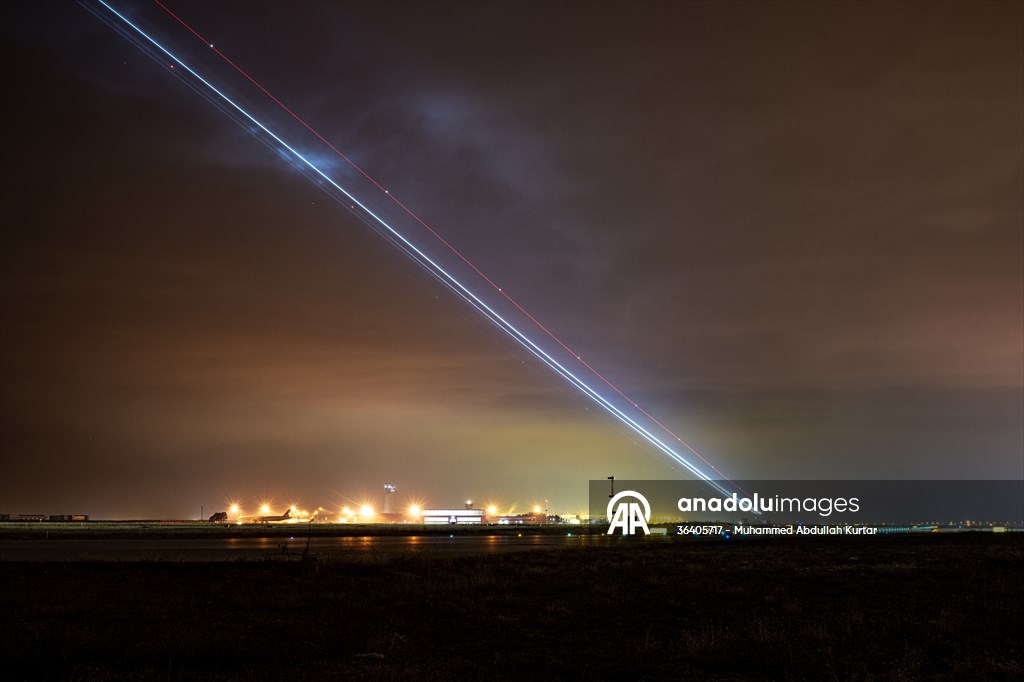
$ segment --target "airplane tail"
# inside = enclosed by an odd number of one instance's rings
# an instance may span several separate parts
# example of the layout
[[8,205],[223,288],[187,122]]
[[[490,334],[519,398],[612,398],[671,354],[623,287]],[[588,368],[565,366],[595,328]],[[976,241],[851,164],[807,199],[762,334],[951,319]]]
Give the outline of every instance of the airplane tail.
[[286,519],[290,518],[290,509],[287,509],[284,514],[283,513],[282,519]]

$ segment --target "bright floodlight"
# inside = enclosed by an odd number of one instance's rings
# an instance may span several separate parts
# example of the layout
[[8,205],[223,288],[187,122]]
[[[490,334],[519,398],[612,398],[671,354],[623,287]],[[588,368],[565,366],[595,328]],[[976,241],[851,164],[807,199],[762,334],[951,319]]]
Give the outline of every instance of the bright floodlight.
[[267,514],[270,512],[270,508],[267,504],[263,504],[260,508],[260,512],[263,514]]
[[360,507],[359,516],[364,519],[374,516],[374,511],[370,505],[366,504]]
[[541,509],[539,505],[535,505],[533,508],[533,513],[540,513],[541,511]]
[[239,505],[237,504],[231,504],[230,509],[230,513],[232,514],[236,514],[236,516],[239,512]]
[[488,515],[493,516],[497,514],[497,507],[494,505],[489,505],[487,509]]
[[420,516],[421,512],[421,508],[418,504],[410,505],[408,512],[411,517],[416,518]]

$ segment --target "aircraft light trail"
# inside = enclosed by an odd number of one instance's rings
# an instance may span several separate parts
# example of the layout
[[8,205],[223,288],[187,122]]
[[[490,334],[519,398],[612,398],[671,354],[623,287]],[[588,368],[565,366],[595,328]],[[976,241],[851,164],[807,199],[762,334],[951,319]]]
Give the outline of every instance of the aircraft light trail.
[[278,105],[305,128],[388,197],[487,283],[492,289],[498,293],[562,348],[573,356],[588,370],[645,416],[707,465],[718,475],[726,478],[715,466],[674,432],[649,413],[585,360],[524,308],[502,288],[493,281],[449,242],[399,199],[348,157],[238,65],[228,57],[211,42],[159,0],[152,1],[183,26],[204,44],[209,46],[220,57]]
[[[626,411],[633,408],[693,454],[725,480],[721,472],[690,446],[615,386],[527,311],[416,214],[232,61],[204,37],[157,0],[157,4],[280,107],[412,218],[511,305],[513,310],[541,330],[571,357],[560,360],[521,330],[519,326],[469,288],[451,268],[447,268],[393,225],[394,221],[334,179],[306,154],[289,143],[168,48],[105,0],[95,0],[121,23],[112,25],[147,54],[163,62],[166,57],[171,72],[266,144],[286,154],[313,181],[373,229],[383,236],[520,346],[603,409],[686,470],[723,494],[729,494],[721,484],[664,442]],[[574,359],[629,404],[618,406],[564,365]]]

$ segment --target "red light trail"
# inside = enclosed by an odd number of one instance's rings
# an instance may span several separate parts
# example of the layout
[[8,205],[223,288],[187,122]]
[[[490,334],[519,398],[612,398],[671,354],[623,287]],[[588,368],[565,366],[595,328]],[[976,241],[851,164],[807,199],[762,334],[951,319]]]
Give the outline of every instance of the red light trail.
[[567,345],[491,279],[441,235],[394,195],[317,131],[290,108],[282,102],[189,24],[171,10],[160,0],[152,1],[195,36],[244,77],[353,168],[373,184],[479,276],[498,293],[562,348],[569,353],[595,376],[708,466],[726,480],[730,480],[702,455],[679,436],[644,409],[586,361],[574,350]]

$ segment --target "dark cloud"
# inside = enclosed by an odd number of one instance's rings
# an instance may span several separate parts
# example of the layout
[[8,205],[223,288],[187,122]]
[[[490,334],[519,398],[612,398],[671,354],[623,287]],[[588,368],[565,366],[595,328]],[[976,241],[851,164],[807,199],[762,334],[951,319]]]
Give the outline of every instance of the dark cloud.
[[[170,5],[447,237],[571,346],[731,476],[1022,476],[1024,217],[1024,9],[1011,3],[448,4],[178,3]],[[4,30],[19,67],[8,81],[10,143],[2,240],[2,510],[184,516],[233,496],[297,497],[314,505],[375,495],[386,478],[437,503],[488,496],[526,505],[547,497],[557,509],[581,504],[589,477],[668,477],[679,473],[561,383],[242,129],[75,4],[18,4]],[[355,171],[321,147],[316,160],[351,178]],[[131,6],[149,21],[167,19],[144,4]]]

